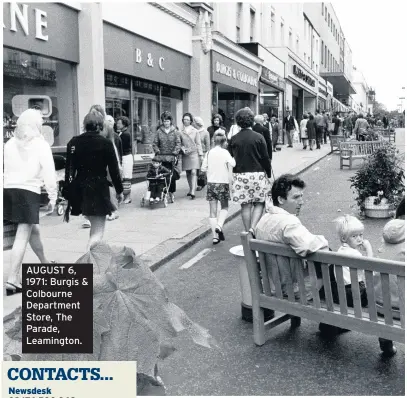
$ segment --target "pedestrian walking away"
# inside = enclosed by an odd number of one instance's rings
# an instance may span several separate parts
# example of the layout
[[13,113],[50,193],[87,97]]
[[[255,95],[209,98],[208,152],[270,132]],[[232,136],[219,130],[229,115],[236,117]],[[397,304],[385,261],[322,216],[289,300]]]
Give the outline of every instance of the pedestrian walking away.
[[3,202],[3,220],[18,225],[13,246],[11,250],[11,268],[6,278],[6,294],[10,295],[23,292],[20,277],[20,270],[28,242],[41,263],[49,263],[44,253],[44,249],[40,234],[39,221],[40,199],[41,187],[44,183],[50,200],[48,212],[53,213],[57,197],[57,185],[54,161],[50,147],[41,134],[41,130],[43,121],[41,112],[34,109],[28,109],[22,113],[18,119],[14,135],[4,146],[4,179]]
[[181,142],[182,162],[182,170],[186,171],[189,188],[188,196],[192,199],[195,199],[195,191],[197,187],[197,171],[200,167],[203,155],[200,134],[192,125],[193,117],[190,113],[185,113],[183,116],[183,126],[181,130]]
[[[208,130],[204,128],[204,124],[202,118],[198,117],[194,117],[194,123],[199,133],[201,140],[201,144],[202,148],[203,156],[204,157],[211,147],[211,143],[210,134]],[[201,191],[207,184],[206,179],[206,173],[201,172],[199,168],[197,171],[197,191]],[[202,162],[200,166],[202,168]]]
[[[205,154],[202,166],[201,171],[207,173],[207,180],[208,182],[206,199],[209,201],[209,206],[210,210],[209,221],[213,236],[213,245],[225,240],[223,228],[228,212],[228,206],[230,198],[230,177],[232,168],[236,165],[235,161],[227,150],[223,148],[226,141],[226,136],[220,132],[214,134],[215,147]],[[220,201],[221,209],[218,216],[217,215],[218,203]]]
[[173,118],[170,112],[166,111],[161,116],[162,125],[159,127],[154,139],[153,146],[154,153],[158,159],[162,161],[162,166],[172,171],[172,177],[170,181],[169,192],[169,202],[174,204],[176,188],[176,182],[179,178],[181,173],[177,160],[181,149],[181,139],[180,134],[173,125]]
[[277,119],[274,115],[271,119],[271,128],[272,140],[273,152],[277,152],[277,147],[279,135],[279,124]]
[[[314,116],[310,114],[306,124],[306,129],[309,143],[310,151],[312,151],[314,147],[316,141],[317,135],[316,130],[317,132],[317,127]],[[317,149],[320,149],[320,146],[317,146]]]
[[128,204],[132,202],[131,195],[131,182],[133,175],[133,160],[131,139],[131,135],[128,130],[130,123],[129,118],[122,116],[117,119],[116,123],[118,134],[122,141],[123,155],[123,189],[124,199],[123,203]]
[[106,215],[111,215],[115,209],[110,199],[109,184],[107,177],[107,169],[115,187],[118,204],[123,201],[123,187],[120,175],[119,165],[112,141],[104,137],[100,134],[104,126],[104,120],[102,114],[93,109],[84,119],[84,133],[73,138],[68,142],[64,194],[68,201],[64,219],[68,222],[70,215],[77,216],[82,214],[88,217],[91,224],[89,241],[87,246],[88,250],[103,239],[106,219]]
[[323,115],[317,109],[315,117],[316,133],[316,148],[318,149],[322,148],[320,146],[323,139],[324,131],[326,123],[325,122]]
[[237,134],[232,137],[228,148],[230,153],[236,161],[236,165],[233,171],[232,197],[234,203],[241,205],[242,213],[241,213],[245,231],[251,233],[254,237],[254,230],[263,212],[267,194],[271,188],[268,178],[271,178],[271,163],[268,155],[266,143],[264,137],[260,134],[253,131],[252,127],[254,123],[254,113],[249,109],[241,109],[236,114],[235,118],[237,124],[241,129]]

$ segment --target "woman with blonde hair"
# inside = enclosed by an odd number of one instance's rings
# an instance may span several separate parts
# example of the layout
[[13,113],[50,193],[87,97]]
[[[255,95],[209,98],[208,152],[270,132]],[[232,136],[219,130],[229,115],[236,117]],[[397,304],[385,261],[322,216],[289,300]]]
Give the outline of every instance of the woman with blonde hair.
[[14,132],[14,136],[4,145],[4,179],[3,202],[3,220],[17,224],[17,230],[14,243],[11,252],[11,267],[6,284],[6,295],[21,293],[22,289],[20,278],[20,270],[28,242],[42,264],[49,262],[45,256],[39,228],[39,216],[41,187],[44,183],[50,200],[50,212],[53,212],[57,197],[57,188],[55,168],[51,148],[41,135],[42,115],[38,110],[28,109],[21,114],[17,121],[17,126]]

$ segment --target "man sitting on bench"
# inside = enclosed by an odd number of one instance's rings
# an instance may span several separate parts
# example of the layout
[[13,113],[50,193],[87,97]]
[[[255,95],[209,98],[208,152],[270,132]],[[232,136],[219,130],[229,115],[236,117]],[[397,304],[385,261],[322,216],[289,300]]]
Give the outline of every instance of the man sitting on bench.
[[[321,235],[314,235],[303,225],[298,217],[303,203],[303,193],[305,186],[305,182],[297,176],[286,174],[276,179],[273,184],[271,192],[273,206],[267,209],[257,225],[255,234],[257,239],[269,241],[288,245],[295,251],[297,255],[304,257],[319,250],[329,250],[328,241]],[[287,282],[292,282],[296,297],[299,291],[295,269],[295,264],[290,263],[287,258],[287,262],[279,261],[278,267],[272,267],[271,272],[271,279],[276,280],[273,276],[277,271],[279,273],[283,294],[286,294],[286,288]],[[315,263],[318,290],[323,286],[321,264]],[[324,324],[320,324],[319,331],[330,332],[339,332],[338,328]],[[307,298],[311,300],[310,281],[306,279]],[[335,283],[333,273],[333,269],[330,269],[331,281]]]

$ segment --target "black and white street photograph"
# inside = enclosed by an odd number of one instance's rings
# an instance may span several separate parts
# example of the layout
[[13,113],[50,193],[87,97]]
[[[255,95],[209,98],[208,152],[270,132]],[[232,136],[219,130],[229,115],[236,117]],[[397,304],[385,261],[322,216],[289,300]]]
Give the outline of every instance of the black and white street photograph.
[[406,6],[400,1],[379,4],[363,0],[326,2],[154,2],[105,0],[98,2],[3,2],[3,361],[69,361],[137,361],[137,371],[129,382],[140,396],[405,396],[405,124],[407,55],[404,48]]

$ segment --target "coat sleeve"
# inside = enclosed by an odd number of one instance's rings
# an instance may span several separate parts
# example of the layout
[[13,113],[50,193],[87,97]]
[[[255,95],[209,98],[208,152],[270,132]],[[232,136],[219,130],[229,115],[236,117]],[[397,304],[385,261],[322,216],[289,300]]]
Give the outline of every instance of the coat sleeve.
[[154,178],[155,176],[154,170],[152,166],[152,165],[151,163],[148,167],[147,178]]
[[200,134],[196,129],[195,131],[195,144],[197,148],[199,157],[200,156],[203,156],[202,144],[201,141]]
[[68,142],[67,147],[66,161],[65,170],[65,186],[66,188],[75,177],[76,171],[73,156],[75,150],[74,139],[74,138]]
[[264,128],[264,137],[266,142],[268,154],[269,154],[269,158],[272,159],[273,150],[272,149],[272,143],[271,139],[270,130],[266,128]]
[[227,163],[231,165],[232,168],[233,166],[233,169],[236,165],[236,160],[231,156],[229,152],[227,152]]
[[260,136],[260,138],[258,141],[258,149],[260,156],[260,162],[269,178],[271,177],[271,164],[270,159],[268,155],[266,142],[263,136]]
[[114,150],[113,143],[109,140],[106,144],[106,156],[108,167],[109,173],[111,177],[114,186],[117,194],[119,194],[123,192],[123,188],[121,179],[120,174],[119,167],[116,155]]
[[181,149],[181,135],[180,133],[176,131],[175,134],[176,137],[175,142],[175,147],[173,153],[176,157],[178,155]]
[[207,152],[209,151],[211,147],[211,143],[210,136],[209,132],[206,131],[205,133],[204,140],[206,151]]
[[122,141],[120,137],[121,136],[115,135],[115,143],[118,153],[120,161],[120,165],[122,165],[123,149]]
[[208,168],[208,158],[209,150],[205,155],[202,163],[201,170],[203,172],[207,172]]

